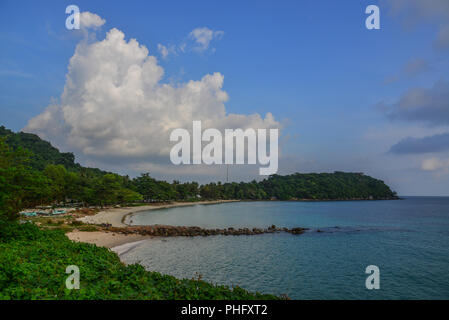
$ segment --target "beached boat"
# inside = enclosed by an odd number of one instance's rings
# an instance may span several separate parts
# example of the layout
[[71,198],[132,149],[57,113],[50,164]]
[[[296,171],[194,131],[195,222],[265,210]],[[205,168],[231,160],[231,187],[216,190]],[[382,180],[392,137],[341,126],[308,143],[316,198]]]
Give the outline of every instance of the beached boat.
[[52,213],[54,215],[65,214],[66,212],[66,210],[62,209],[54,209]]
[[25,212],[20,212],[20,214],[28,217],[35,216],[37,215],[36,212],[32,211],[28,212],[29,211],[23,211]]

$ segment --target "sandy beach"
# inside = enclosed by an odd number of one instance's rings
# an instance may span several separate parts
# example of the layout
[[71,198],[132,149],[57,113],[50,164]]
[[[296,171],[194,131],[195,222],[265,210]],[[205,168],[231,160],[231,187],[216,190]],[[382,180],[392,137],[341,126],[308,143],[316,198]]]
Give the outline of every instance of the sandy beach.
[[72,241],[89,243],[108,248],[112,248],[126,244],[144,240],[151,238],[150,236],[146,236],[133,234],[128,235],[119,233],[96,231],[91,232],[87,231],[74,231],[65,234]]
[[[142,211],[162,209],[175,207],[196,205],[199,204],[204,205],[238,201],[239,200],[221,200],[217,201],[184,202],[176,202],[174,203],[161,205],[157,204],[135,207],[113,208],[98,212],[98,213],[92,216],[87,216],[76,219],[85,223],[94,224],[109,224],[113,227],[127,227],[128,225],[123,222],[126,216],[138,212]],[[120,233],[97,231],[92,232],[84,231],[74,231],[66,234],[69,240],[90,243],[109,248],[119,249],[120,253],[122,251],[121,247],[126,244],[136,243],[153,237],[149,236],[134,234],[128,234],[128,235]]]
[[175,207],[197,205],[217,204],[222,203],[239,201],[237,200],[218,200],[216,201],[185,202],[177,202],[166,204],[161,205],[157,204],[135,207],[113,208],[98,212],[96,215],[79,218],[77,220],[81,221],[85,223],[94,224],[111,224],[112,227],[124,227],[129,226],[123,222],[125,217],[130,214],[142,211],[162,209]]

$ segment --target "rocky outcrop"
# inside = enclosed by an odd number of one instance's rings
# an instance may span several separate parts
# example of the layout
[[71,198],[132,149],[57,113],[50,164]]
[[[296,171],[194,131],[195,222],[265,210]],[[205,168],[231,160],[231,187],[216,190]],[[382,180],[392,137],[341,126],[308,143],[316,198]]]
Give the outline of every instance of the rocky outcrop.
[[238,228],[211,229],[207,229],[195,226],[180,226],[158,225],[152,225],[148,226],[115,227],[103,226],[104,230],[126,234],[135,234],[155,236],[170,237],[182,236],[186,237],[203,236],[223,235],[226,236],[253,235],[284,232],[296,235],[302,234],[309,229],[297,227],[292,229],[284,228],[279,228],[274,225],[264,229],[260,228]]

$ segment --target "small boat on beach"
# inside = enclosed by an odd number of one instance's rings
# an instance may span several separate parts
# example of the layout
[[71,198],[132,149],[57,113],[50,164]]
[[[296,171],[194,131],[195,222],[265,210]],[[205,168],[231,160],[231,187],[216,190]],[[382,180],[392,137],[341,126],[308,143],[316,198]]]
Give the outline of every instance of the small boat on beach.
[[54,209],[52,212],[53,215],[65,214],[66,212],[66,210],[62,209]]
[[37,215],[37,213],[33,211],[24,211],[19,213],[21,214],[21,215],[29,217],[33,217]]

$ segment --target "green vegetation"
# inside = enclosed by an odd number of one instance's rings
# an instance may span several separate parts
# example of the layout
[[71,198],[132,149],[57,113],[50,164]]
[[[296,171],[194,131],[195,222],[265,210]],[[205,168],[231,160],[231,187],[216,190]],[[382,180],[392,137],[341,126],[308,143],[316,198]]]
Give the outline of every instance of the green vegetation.
[[240,199],[263,200],[271,199],[284,200],[341,200],[364,199],[392,199],[397,197],[396,193],[392,191],[384,182],[359,173],[333,172],[335,173],[319,173],[303,174],[297,173],[285,176],[273,175],[266,179],[260,182],[253,181],[249,183],[232,183],[220,184],[212,183],[202,186],[200,189],[201,197],[215,199]]
[[11,219],[23,208],[69,201],[82,202],[85,206],[92,205],[124,204],[142,200],[142,195],[128,187],[130,178],[111,173],[101,172],[101,174],[89,174],[90,171],[80,166],[80,170],[72,171],[61,164],[47,164],[43,170],[38,170],[32,165],[36,158],[33,153],[17,145],[13,147],[8,144],[10,136],[0,137],[0,215]]
[[0,137],[4,137],[6,140],[5,142],[14,150],[20,148],[29,150],[31,153],[29,164],[34,170],[44,170],[47,165],[51,164],[64,166],[68,170],[81,172],[86,176],[97,176],[105,174],[106,172],[96,168],[86,168],[75,162],[75,158],[73,153],[61,153],[57,148],[53,147],[50,143],[39,138],[37,135],[23,132],[15,133],[1,125],[0,128]]
[[[238,287],[216,286],[200,280],[177,279],[171,276],[145,271],[143,267],[137,264],[126,266],[121,263],[117,255],[105,249],[90,244],[71,242],[61,230],[41,230],[32,223],[22,223],[0,221],[0,299],[190,299],[277,299],[271,295],[254,294]],[[80,290],[67,290],[64,282],[68,276],[65,272],[68,265],[77,265],[80,270]]]
[[14,219],[18,211],[25,207],[32,206],[39,204],[51,191],[49,187],[49,181],[42,172],[31,169],[28,165],[30,153],[23,149],[19,148],[14,151],[0,138],[0,218]]
[[[158,181],[146,173],[134,179],[96,169],[86,168],[74,162],[74,154],[61,152],[33,134],[15,133],[0,126],[0,299],[275,299],[270,295],[253,294],[237,287],[232,289],[225,286],[215,286],[200,280],[180,280],[173,277],[145,271],[141,265],[124,266],[119,260],[118,256],[104,248],[70,241],[63,233],[76,228],[83,231],[96,230],[96,226],[87,226],[71,219],[62,220],[37,217],[33,219],[41,228],[32,223],[17,222],[18,212],[24,208],[66,202],[76,202],[88,205],[138,204],[144,201],[197,201],[199,194],[202,199],[249,199],[253,200],[336,199],[389,199],[397,197],[383,182],[357,173],[294,174],[286,176],[274,175],[260,182],[238,183],[212,183],[200,186],[195,182],[187,183]],[[70,265],[78,265],[81,273],[81,290],[69,290],[65,288],[65,268]]]
[[86,168],[74,162],[73,154],[60,152],[49,143],[32,134],[22,133],[15,133],[0,126],[0,214],[11,218],[24,207],[65,202],[78,202],[85,206],[98,205],[130,204],[145,201],[196,201],[200,195],[202,199],[285,200],[320,200],[371,199],[392,199],[397,196],[384,182],[359,173],[347,173],[341,172],[314,174],[303,174],[297,173],[285,176],[274,175],[262,181],[245,183],[211,183],[201,186],[196,182],[187,183],[159,181],[153,178],[147,172],[133,179],[128,177],[91,168]]

